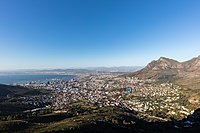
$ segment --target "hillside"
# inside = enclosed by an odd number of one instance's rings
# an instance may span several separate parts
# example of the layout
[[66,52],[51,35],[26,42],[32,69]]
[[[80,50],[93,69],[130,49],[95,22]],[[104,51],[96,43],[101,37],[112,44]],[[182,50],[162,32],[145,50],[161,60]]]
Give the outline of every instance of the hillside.
[[165,81],[173,82],[183,87],[183,92],[188,98],[191,103],[198,103],[200,100],[200,56],[199,56],[184,62],[180,62],[175,60],[163,57],[160,58],[149,63],[146,67],[139,71],[131,73],[122,76],[129,77],[137,77],[140,79],[155,79],[159,81]]
[[30,90],[30,89],[18,86],[13,86],[0,84],[0,97],[4,97],[8,95],[12,95],[12,96],[16,95],[20,95],[21,94],[22,95],[26,92]]
[[138,118],[137,114],[129,110],[123,110],[117,107],[104,107],[102,108],[93,108],[88,109],[83,112],[76,115],[71,115],[75,113],[73,112],[62,113],[56,114],[54,113],[45,115],[41,115],[36,117],[32,117],[27,119],[17,120],[4,121],[0,121],[0,132],[23,132],[27,133],[31,132],[33,133],[56,132],[79,133],[86,133],[90,132],[101,133],[118,133],[125,132],[130,133],[134,132],[139,133],[153,133],[160,132],[164,133],[169,132],[177,132],[175,133],[183,132],[187,133],[195,132],[199,132],[200,128],[200,109],[195,110],[193,114],[189,115],[188,117],[178,121],[174,120],[170,121],[165,121],[149,122],[141,118]]
[[0,85],[0,97],[3,97],[8,96],[6,95],[13,93],[10,91],[2,85]]
[[7,85],[0,84],[0,97],[4,97],[9,95],[10,96],[15,96],[26,95],[30,95],[34,94],[37,90],[27,88],[19,86],[15,86]]
[[141,79],[156,79],[169,78],[174,77],[178,75],[179,71],[182,71],[183,69],[183,67],[181,63],[177,61],[170,59],[162,57],[160,58],[156,61],[155,60],[148,64],[146,67],[139,71],[125,75],[126,76],[133,77],[137,77]]
[[179,62],[175,60],[163,57],[160,58],[151,62],[144,68],[142,70],[125,75],[123,76],[133,77],[137,77],[141,79],[165,79],[163,80],[171,79],[175,79],[173,78],[184,80],[189,79],[196,80],[200,78],[200,56],[197,57],[185,62]]
[[[51,92],[44,90],[40,89],[24,88],[26,87],[16,86],[4,85],[0,84],[0,117],[3,116],[12,114],[19,113],[23,111],[32,109],[43,106],[43,103],[39,100],[37,99],[39,98],[43,95],[49,94]],[[38,100],[39,103],[42,103],[40,104],[35,105],[33,104],[27,104],[30,100],[30,99],[35,102],[36,101]]]

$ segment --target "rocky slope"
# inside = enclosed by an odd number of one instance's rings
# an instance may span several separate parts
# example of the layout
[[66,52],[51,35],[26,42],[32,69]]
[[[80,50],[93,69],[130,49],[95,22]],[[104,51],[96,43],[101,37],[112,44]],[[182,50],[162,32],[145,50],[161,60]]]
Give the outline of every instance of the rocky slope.
[[179,62],[175,60],[163,57],[162,57],[155,61],[155,60],[150,63],[143,69],[139,71],[126,75],[126,76],[137,77],[143,79],[161,79],[180,78],[200,78],[200,56],[197,57],[185,62]]
[[150,63],[144,68],[142,70],[124,75],[126,77],[137,77],[141,79],[155,79],[161,81],[168,81],[173,82],[183,87],[183,91],[188,97],[190,102],[193,103],[199,103],[200,101],[200,56],[199,56],[184,62],[180,62],[175,60],[163,57],[162,57],[155,61],[153,61]]

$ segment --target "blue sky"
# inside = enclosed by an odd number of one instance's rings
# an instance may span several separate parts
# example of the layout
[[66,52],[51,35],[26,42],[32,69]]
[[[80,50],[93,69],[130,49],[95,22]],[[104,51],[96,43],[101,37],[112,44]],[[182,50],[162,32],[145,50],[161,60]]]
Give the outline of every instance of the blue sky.
[[161,56],[172,58],[180,61],[184,61],[196,56],[200,55],[200,0],[0,0],[0,70],[21,69],[38,69],[59,68],[82,67],[107,66],[144,66],[152,60],[157,59]]

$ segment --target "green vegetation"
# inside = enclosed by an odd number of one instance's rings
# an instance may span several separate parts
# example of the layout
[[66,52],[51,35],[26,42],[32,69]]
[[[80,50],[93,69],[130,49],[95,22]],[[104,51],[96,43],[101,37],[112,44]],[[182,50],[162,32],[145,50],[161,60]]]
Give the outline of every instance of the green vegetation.
[[[52,110],[46,110],[46,112],[37,114],[38,115],[27,117],[20,117],[19,116],[20,120],[13,120],[17,118],[8,116],[6,120],[0,122],[0,132],[10,132],[8,131],[17,132],[33,132],[37,133],[44,132],[90,132],[88,131],[94,132],[98,131],[99,132],[132,132],[149,131],[153,132],[157,131],[160,132],[164,132],[167,128],[169,132],[170,131],[178,131],[172,126],[178,121],[174,121],[174,119],[170,122],[159,121],[156,116],[162,117],[165,114],[163,109],[163,113],[159,112],[151,112],[155,116],[150,117],[146,115],[137,114],[136,112],[129,110],[117,107],[103,107],[101,108],[90,105],[84,105],[82,101],[78,101],[71,106],[63,110],[59,113],[52,112]],[[155,119],[157,119],[156,121],[155,123]]]

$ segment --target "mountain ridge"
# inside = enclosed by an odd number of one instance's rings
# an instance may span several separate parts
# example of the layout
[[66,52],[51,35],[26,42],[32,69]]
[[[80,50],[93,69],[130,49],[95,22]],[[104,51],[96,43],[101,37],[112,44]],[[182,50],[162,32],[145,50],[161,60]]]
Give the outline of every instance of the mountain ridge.
[[154,60],[147,65],[147,66],[142,69],[138,71],[123,75],[125,77],[136,77],[140,79],[153,79],[160,82],[171,82],[180,86],[181,86],[182,90],[181,90],[183,94],[187,97],[189,102],[195,105],[197,105],[200,101],[200,56],[198,56],[187,61],[181,62],[171,59],[165,57],[161,57],[157,60]]
[[130,73],[124,76],[135,77],[137,77],[143,79],[163,79],[167,77],[170,78],[176,77],[177,78],[190,77],[197,77],[197,75],[200,79],[200,56],[193,58],[190,60],[184,62],[180,62],[175,60],[164,57],[160,57],[158,60],[154,60],[151,62],[145,67],[143,69],[136,72]]

